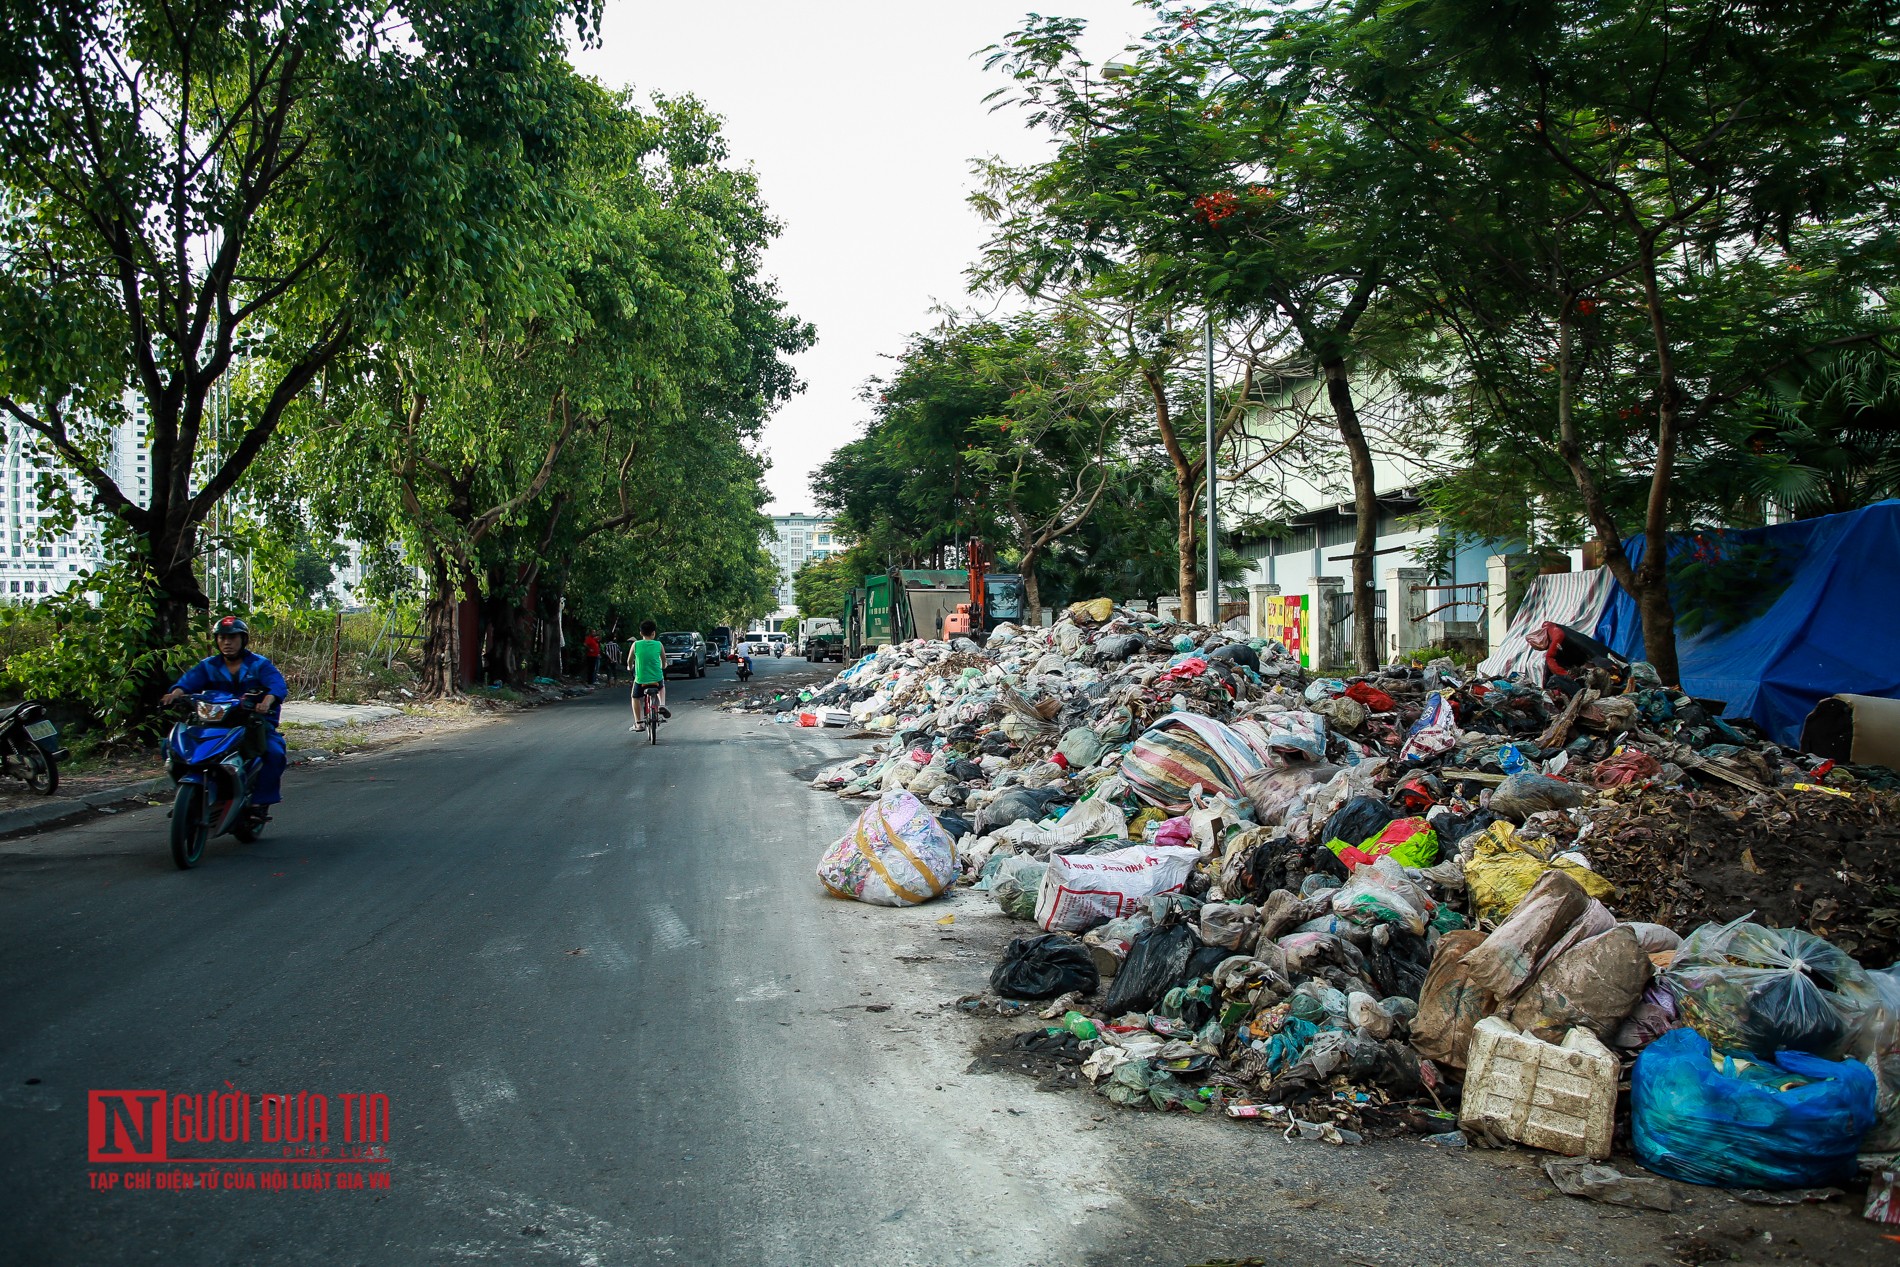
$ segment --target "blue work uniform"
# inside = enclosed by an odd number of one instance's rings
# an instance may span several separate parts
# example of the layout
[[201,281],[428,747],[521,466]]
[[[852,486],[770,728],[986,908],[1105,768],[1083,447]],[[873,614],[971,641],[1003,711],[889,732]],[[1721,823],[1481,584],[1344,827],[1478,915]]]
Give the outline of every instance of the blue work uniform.
[[255,693],[271,695],[276,702],[267,715],[272,723],[267,733],[261,768],[252,795],[252,805],[264,806],[281,802],[281,778],[287,763],[287,748],[283,737],[277,727],[288,686],[281,673],[269,659],[247,649],[236,670],[229,669],[221,655],[209,656],[186,671],[174,685],[174,690],[194,694],[216,691],[242,696]]

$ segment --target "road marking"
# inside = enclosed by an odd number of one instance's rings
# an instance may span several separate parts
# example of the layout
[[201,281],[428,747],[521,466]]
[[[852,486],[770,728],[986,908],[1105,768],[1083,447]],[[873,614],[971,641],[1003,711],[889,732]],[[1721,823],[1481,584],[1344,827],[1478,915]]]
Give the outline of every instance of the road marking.
[[512,1081],[500,1070],[491,1066],[461,1072],[452,1076],[449,1083],[451,1096],[458,1116],[465,1125],[473,1126],[496,1113],[505,1105],[518,1101],[518,1093]]
[[654,942],[663,949],[675,951],[701,945],[678,914],[669,907],[664,906],[651,909],[650,916]]

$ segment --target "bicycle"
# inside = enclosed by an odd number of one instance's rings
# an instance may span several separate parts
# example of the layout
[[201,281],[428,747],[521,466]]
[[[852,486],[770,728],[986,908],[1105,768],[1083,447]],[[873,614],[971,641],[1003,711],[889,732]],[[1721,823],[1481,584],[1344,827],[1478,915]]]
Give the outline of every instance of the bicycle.
[[657,745],[657,738],[660,720],[658,699],[662,688],[660,683],[637,684],[634,690],[634,699],[637,705],[644,700],[644,709],[636,709],[636,716],[640,718],[635,730],[643,728],[648,732],[650,745]]

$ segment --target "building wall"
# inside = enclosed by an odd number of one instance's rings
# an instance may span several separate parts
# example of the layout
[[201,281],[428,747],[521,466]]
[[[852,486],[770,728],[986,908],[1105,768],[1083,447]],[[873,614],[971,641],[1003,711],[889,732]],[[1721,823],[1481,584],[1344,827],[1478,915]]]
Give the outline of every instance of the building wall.
[[[1292,526],[1273,538],[1242,539],[1233,543],[1251,564],[1239,590],[1249,597],[1255,634],[1273,636],[1269,625],[1300,604],[1269,604],[1271,596],[1305,600],[1301,641],[1310,654],[1334,665],[1347,659],[1351,627],[1325,628],[1331,595],[1343,595],[1350,583],[1357,519],[1346,456],[1332,431],[1320,383],[1298,382],[1252,412],[1235,446],[1235,461],[1244,466],[1291,440],[1294,447],[1252,470],[1249,489],[1232,494],[1221,515],[1228,524],[1250,519],[1288,520]],[[1431,460],[1430,442],[1408,433],[1412,423],[1396,390],[1375,380],[1355,387],[1355,397],[1374,457],[1375,485],[1381,501],[1374,562],[1374,587],[1385,603],[1385,657],[1428,644],[1447,622],[1462,622],[1483,630],[1487,609],[1475,591],[1451,591],[1435,587],[1488,582],[1488,558],[1517,548],[1491,543],[1468,544],[1457,551],[1447,576],[1431,577],[1419,564],[1416,550],[1434,542],[1440,530],[1416,528],[1407,520],[1417,507],[1416,487],[1443,469]],[[1301,416],[1308,420],[1304,439],[1294,438]]]
[[809,562],[821,560],[843,546],[834,537],[831,521],[814,515],[794,513],[773,517],[773,532],[763,543],[777,564],[779,575],[776,593],[777,607],[773,619],[784,619],[796,611],[794,576]]
[[[36,435],[17,422],[7,420],[0,457],[0,602],[26,602],[61,592],[79,575],[103,563],[102,519],[84,516],[70,532],[54,532],[42,527],[45,517],[38,490],[42,472],[55,470],[84,506],[91,504],[90,486],[62,472],[39,448]],[[141,505],[149,505],[151,485],[147,439],[149,430],[143,403],[128,397],[128,420],[112,428],[102,466],[128,496]]]

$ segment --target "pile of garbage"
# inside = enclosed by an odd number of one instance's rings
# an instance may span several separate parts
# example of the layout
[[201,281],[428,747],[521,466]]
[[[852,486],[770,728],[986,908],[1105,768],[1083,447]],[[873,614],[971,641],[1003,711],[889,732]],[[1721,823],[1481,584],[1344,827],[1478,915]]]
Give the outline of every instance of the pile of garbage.
[[1283,646],[1232,629],[1182,626],[1098,601],[1074,606],[1048,630],[1003,626],[986,643],[906,642],[860,661],[785,716],[890,736],[880,747],[820,772],[811,786],[874,801],[819,868],[836,895],[904,905],[968,884],[1038,930],[1011,941],[990,982],[1003,1014],[1048,1000],[1023,1047],[1067,1061],[1113,1103],[1270,1121],[1290,1138],[1342,1143],[1406,1133],[1452,1147],[1511,1141],[1600,1162],[1624,1139],[1647,1167],[1670,1178],[1748,1188],[1807,1188],[1851,1179],[1859,1156],[1900,1151],[1900,970],[1900,867],[1893,848],[1900,811],[1889,770],[1845,767],[1777,747],[1635,664],[1553,655],[1536,679],[1484,680],[1445,660],[1348,679],[1309,676]]

